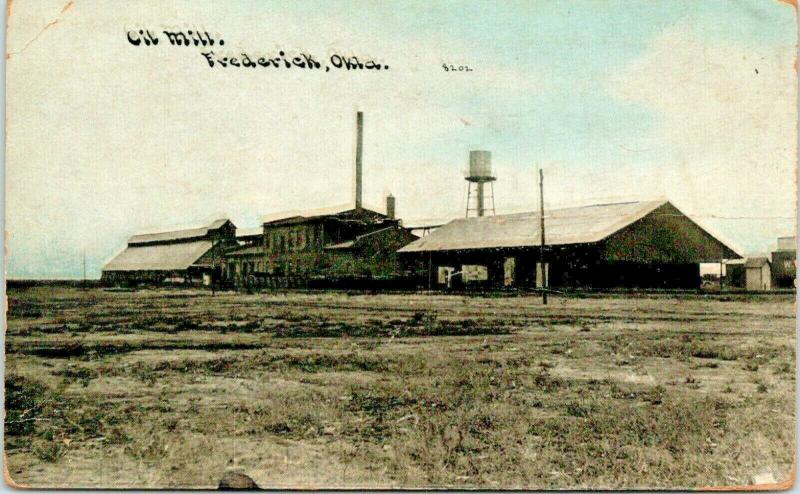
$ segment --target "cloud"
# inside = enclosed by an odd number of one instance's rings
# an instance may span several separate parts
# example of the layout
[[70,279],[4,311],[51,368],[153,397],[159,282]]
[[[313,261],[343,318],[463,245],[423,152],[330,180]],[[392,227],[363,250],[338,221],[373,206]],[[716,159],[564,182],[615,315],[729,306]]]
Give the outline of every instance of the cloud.
[[[644,172],[630,174],[646,188],[650,186],[693,211],[708,211],[730,216],[791,217],[796,216],[796,77],[794,72],[795,46],[789,43],[767,47],[745,46],[736,41],[722,42],[703,41],[692,28],[682,25],[669,29],[653,41],[646,54],[631,63],[609,81],[610,90],[617,98],[647,106],[658,115],[657,136],[664,141],[662,161]],[[719,229],[728,231],[751,249],[770,246],[776,236],[793,232],[793,220],[775,219],[719,221]]]
[[[8,62],[7,226],[11,276],[66,276],[80,274],[81,251],[86,249],[92,275],[135,231],[177,228],[222,216],[232,217],[240,226],[253,226],[261,215],[277,211],[322,207],[351,200],[355,109],[366,111],[365,201],[381,205],[383,192],[396,189],[401,210],[419,215],[427,201],[399,195],[419,193],[419,185],[431,179],[449,188],[451,170],[415,149],[447,142],[465,127],[464,119],[480,127],[487,119],[460,112],[452,104],[476,92],[488,92],[499,86],[521,94],[534,90],[536,81],[513,68],[471,58],[467,47],[442,32],[401,41],[340,17],[306,16],[253,3],[218,9],[209,4],[148,2],[111,9],[89,3],[75,3],[56,25],[51,23],[63,8],[63,2],[15,4],[8,41],[11,52],[26,47]],[[199,25],[225,37],[228,54],[304,51],[323,59],[333,53],[373,57],[392,66],[383,73],[309,73],[294,71],[211,70],[195,48],[133,47],[126,42],[126,29],[197,29]],[[481,70],[468,75],[444,72],[440,63],[481,62]],[[186,25],[171,25],[172,19],[180,19]]]
[[[81,251],[85,248],[92,274],[136,231],[175,228],[229,215],[239,226],[254,226],[261,214],[322,207],[351,201],[355,110],[365,110],[365,202],[379,205],[389,190],[398,198],[398,214],[409,220],[462,215],[465,196],[462,172],[470,147],[492,149],[499,180],[495,185],[498,212],[526,209],[536,205],[535,164],[546,167],[547,204],[565,204],[638,193],[669,196],[687,210],[741,213],[750,208],[762,214],[787,214],[786,199],[793,193],[794,120],[791,46],[755,51],[736,46],[703,44],[690,29],[673,29],[655,40],[647,53],[607,83],[615,98],[607,97],[600,80],[579,71],[550,74],[541,58],[520,59],[489,44],[497,35],[491,28],[473,39],[448,30],[401,26],[387,13],[375,24],[342,16],[308,15],[290,3],[238,2],[222,9],[210,3],[145,1],[106,8],[99,3],[78,2],[22,52],[8,60],[7,192],[8,270],[12,276],[64,276],[80,274]],[[380,73],[255,72],[210,69],[194,48],[134,48],[125,41],[125,31],[133,27],[207,28],[225,37],[227,49],[257,53],[302,50],[323,58],[334,52],[374,57],[392,68]],[[62,10],[63,2],[15,4],[8,39],[9,50],[19,50]],[[541,51],[573,55],[556,57],[562,65],[585,65],[581,48],[542,37]],[[469,74],[444,72],[444,63],[475,65]],[[777,229],[772,223],[756,236],[771,239]],[[650,113],[658,115],[656,128],[639,118]],[[614,47],[603,45],[603,53],[614,53]],[[764,187],[751,187],[754,176]],[[186,25],[164,25],[177,19]]]

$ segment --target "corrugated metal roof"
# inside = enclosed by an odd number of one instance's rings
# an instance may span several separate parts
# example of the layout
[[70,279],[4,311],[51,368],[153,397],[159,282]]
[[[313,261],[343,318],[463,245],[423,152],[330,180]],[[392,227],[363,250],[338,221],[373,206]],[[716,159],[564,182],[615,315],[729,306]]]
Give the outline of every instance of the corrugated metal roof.
[[241,256],[260,255],[264,255],[265,251],[264,247],[259,245],[253,246],[248,246],[236,248],[229,250],[225,253],[225,256]]
[[357,236],[351,240],[335,244],[329,244],[323,247],[328,250],[334,250],[349,249],[355,247],[358,243],[364,239],[377,234],[383,233],[387,231],[391,230],[395,227],[392,226],[380,229],[364,234]]
[[138,246],[129,246],[122,252],[104,266],[103,271],[155,271],[182,270],[186,269],[197,261],[212,248],[212,242],[205,240],[200,241],[169,244]]
[[254,237],[264,235],[263,226],[258,227],[250,228],[238,228],[236,234],[236,238]]
[[204,227],[172,231],[147,234],[140,234],[132,236],[128,241],[128,245],[147,243],[177,240],[185,240],[193,238],[201,238],[207,235],[210,230],[215,230],[221,227],[230,220],[227,219],[219,219]]
[[352,208],[328,214],[302,215],[296,215],[265,221],[263,225],[278,226],[303,223],[327,219],[332,219],[344,221],[374,221],[377,219],[383,219],[387,218],[385,214],[370,209],[364,208],[358,210]]
[[[261,223],[275,223],[290,219],[293,220],[302,218],[309,219],[322,217],[339,215],[343,213],[354,211],[354,204],[350,203],[340,204],[340,205],[325,207],[302,210],[295,210],[266,214],[261,216]],[[379,209],[364,203],[362,209],[377,213]]]
[[745,260],[745,268],[759,268],[765,265],[765,264],[769,264],[769,259],[765,257],[750,257]]
[[182,240],[194,238],[200,238],[206,235],[209,229],[204,227],[203,228],[199,228],[148,234],[139,234],[131,237],[128,242],[129,245],[153,242],[175,240]]
[[220,228],[226,224],[229,220],[225,218],[221,219],[218,219],[211,223],[208,227],[209,230],[214,230]]
[[[398,252],[416,252],[489,248],[530,247],[540,245],[540,216],[538,212],[457,219],[433,231],[427,236],[421,238],[402,248]],[[559,245],[597,242],[640,219],[667,202],[666,200],[630,202],[608,204],[602,204],[545,211],[545,233],[546,245]]]

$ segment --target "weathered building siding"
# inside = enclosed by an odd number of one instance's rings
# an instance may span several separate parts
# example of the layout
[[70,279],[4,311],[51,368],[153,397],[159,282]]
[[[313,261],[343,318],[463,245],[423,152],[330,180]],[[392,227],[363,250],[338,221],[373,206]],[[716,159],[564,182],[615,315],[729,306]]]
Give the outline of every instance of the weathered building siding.
[[392,226],[381,230],[361,236],[353,241],[353,245],[346,248],[326,248],[321,262],[327,274],[334,277],[359,276],[372,277],[376,278],[403,275],[403,269],[398,258],[397,250],[417,238],[406,229],[396,226]]
[[771,276],[769,264],[764,264],[761,266],[750,267],[746,266],[746,289],[752,291],[756,291],[771,290]]
[[750,291],[771,290],[771,281],[772,279],[770,261],[767,257],[749,257],[744,261],[745,277],[745,288]]
[[312,222],[281,226],[275,226],[265,227],[265,257],[266,261],[265,272],[269,274],[311,276],[319,270],[322,251],[329,233],[324,231],[323,222]]
[[721,244],[711,235],[669,203],[666,203],[642,218],[608,237],[603,243],[602,256],[609,261],[643,262],[652,263],[678,264],[708,262],[717,262],[737,256],[733,251]]
[[247,282],[248,277],[257,275],[264,272],[266,268],[266,263],[263,250],[259,245],[255,247],[246,247],[226,252],[225,257],[225,268],[224,277],[225,281],[237,285],[241,285]]
[[379,278],[399,275],[401,270],[397,257],[397,249],[418,238],[400,226],[399,221],[368,209],[342,211],[338,213],[308,217],[299,216],[268,222],[263,225],[263,243],[259,246],[229,250],[226,259],[228,277],[238,283],[249,275],[258,278],[257,283],[267,286],[285,286],[288,279],[293,283],[304,280],[324,278],[336,279],[349,278]]
[[322,223],[307,223],[301,224],[282,226],[276,226],[265,229],[265,241],[266,249],[269,254],[281,255],[287,253],[312,252],[321,250],[324,244],[333,241],[326,238]]

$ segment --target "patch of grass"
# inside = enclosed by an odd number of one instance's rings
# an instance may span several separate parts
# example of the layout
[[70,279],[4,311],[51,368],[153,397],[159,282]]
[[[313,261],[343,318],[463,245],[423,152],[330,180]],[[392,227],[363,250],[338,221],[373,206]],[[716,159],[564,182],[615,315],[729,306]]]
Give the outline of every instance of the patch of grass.
[[565,381],[557,377],[553,377],[545,370],[535,375],[533,383],[542,390],[550,392],[558,390],[566,385]]
[[65,395],[63,388],[50,388],[39,382],[16,375],[7,375],[6,380],[6,414],[5,429],[7,450],[27,449],[36,457],[45,462],[56,462],[66,454],[73,443],[95,438],[102,438],[112,444],[127,442],[128,436],[119,428],[123,424],[129,422],[130,418],[126,410],[118,408],[110,408],[102,403],[74,399]]
[[87,386],[92,379],[95,379],[100,376],[98,370],[84,365],[69,365],[63,369],[53,372],[53,375],[64,377],[68,382],[73,381],[79,381],[84,387]]
[[351,393],[349,401],[349,409],[353,411],[360,411],[365,412],[370,415],[381,417],[393,410],[402,407],[406,407],[416,403],[416,400],[409,400],[403,397],[380,394],[372,390],[364,390],[354,389]]
[[585,406],[579,402],[568,402],[565,407],[565,413],[570,416],[575,417],[583,418],[589,416],[590,412],[589,407]]
[[5,436],[29,435],[34,431],[36,423],[51,393],[46,386],[39,382],[19,375],[9,374],[5,376]]
[[[666,488],[745,483],[762,464],[775,465],[775,472],[790,471],[794,450],[794,310],[792,298],[766,297],[744,303],[688,296],[598,296],[555,299],[547,308],[528,296],[487,298],[450,295],[272,292],[248,295],[155,289],[120,293],[37,288],[8,294],[41,309],[43,318],[9,318],[7,364],[10,411],[37,419],[5,426],[22,428],[5,438],[13,478],[31,485],[51,484],[70,462],[70,478],[88,484],[146,487],[213,487],[232,458],[269,486],[295,484],[309,487],[585,489]],[[770,370],[770,381],[743,368],[748,361]],[[585,325],[593,334],[575,337]],[[425,338],[451,334],[465,337]]]
[[789,362],[784,362],[777,365],[774,370],[774,374],[788,374],[792,376],[794,375],[794,370],[793,365]]
[[632,349],[637,355],[649,357],[653,357],[686,359],[692,357],[702,359],[713,359],[729,361],[736,360],[746,355],[745,351],[740,352],[722,345],[699,342],[685,335],[677,340],[673,339],[665,339],[660,341],[656,341],[651,344]]
[[31,445],[31,451],[36,457],[45,462],[55,462],[63,456],[66,452],[66,448],[63,443],[56,440],[45,440],[36,438]]
[[178,341],[160,340],[150,341],[145,340],[134,342],[121,342],[85,343],[69,341],[18,344],[12,343],[7,343],[6,353],[18,353],[50,358],[73,358],[96,359],[104,356],[127,353],[144,350],[238,350],[260,348],[261,344],[236,341],[194,341],[186,340]]
[[755,372],[759,370],[759,365],[757,362],[753,361],[746,361],[744,365],[744,369],[751,372]]
[[283,338],[324,337],[416,337],[461,336],[508,334],[515,332],[514,328],[499,324],[483,324],[471,319],[449,320],[441,320],[430,314],[418,312],[406,321],[393,320],[384,322],[378,320],[374,320],[361,324],[319,321],[316,325],[292,325],[278,326],[274,329],[276,337]]
[[393,361],[371,356],[362,352],[330,353],[315,352],[299,354],[288,354],[261,352],[250,356],[231,356],[201,359],[167,360],[152,362],[138,362],[126,369],[108,368],[103,375],[130,375],[150,385],[172,374],[241,376],[257,370],[283,371],[294,369],[308,373],[339,371],[351,372],[360,371],[384,372],[394,365]]
[[307,393],[290,393],[267,405],[252,406],[244,405],[236,407],[232,416],[240,425],[245,434],[256,436],[267,433],[284,438],[298,439],[318,436],[324,434],[330,424],[324,417],[330,417],[332,405],[326,400],[320,400],[319,396]]
[[41,304],[35,301],[17,298],[8,298],[8,318],[39,318],[43,316],[45,312]]
[[719,363],[712,361],[708,362],[702,362],[695,365],[694,368],[704,368],[715,369],[719,367]]
[[382,372],[387,370],[386,363],[380,359],[356,353],[351,353],[340,355],[334,355],[319,353],[314,354],[297,356],[287,356],[277,361],[280,365],[284,365],[291,368],[296,368],[305,372],[315,372],[336,370],[337,371],[365,371]]

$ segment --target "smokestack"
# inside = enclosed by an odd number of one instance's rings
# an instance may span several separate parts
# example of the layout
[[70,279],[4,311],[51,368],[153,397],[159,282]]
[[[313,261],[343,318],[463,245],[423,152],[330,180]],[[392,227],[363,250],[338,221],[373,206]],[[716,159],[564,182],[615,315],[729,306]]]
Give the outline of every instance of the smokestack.
[[395,219],[395,206],[396,202],[395,197],[390,193],[386,198],[386,214],[389,219]]
[[356,180],[355,187],[355,209],[359,210],[362,209],[362,158],[363,136],[363,113],[359,111],[357,113],[356,160],[355,165]]

